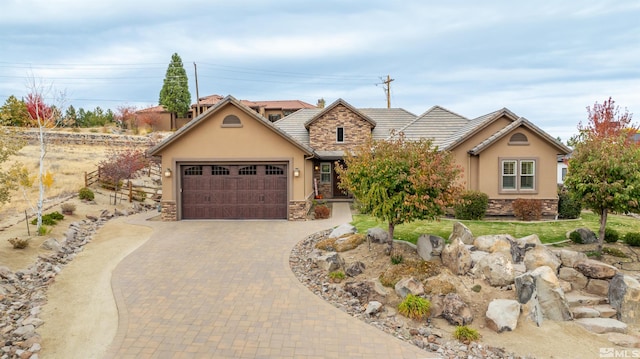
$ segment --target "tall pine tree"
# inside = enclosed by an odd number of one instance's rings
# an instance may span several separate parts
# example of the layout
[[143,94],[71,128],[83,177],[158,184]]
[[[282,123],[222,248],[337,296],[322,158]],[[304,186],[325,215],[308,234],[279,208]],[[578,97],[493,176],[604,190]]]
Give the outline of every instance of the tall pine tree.
[[165,107],[166,110],[172,113],[176,114],[180,117],[184,117],[190,108],[191,100],[191,96],[188,87],[188,78],[181,59],[177,52],[172,55],[171,61],[167,69],[166,74],[159,97],[159,104]]

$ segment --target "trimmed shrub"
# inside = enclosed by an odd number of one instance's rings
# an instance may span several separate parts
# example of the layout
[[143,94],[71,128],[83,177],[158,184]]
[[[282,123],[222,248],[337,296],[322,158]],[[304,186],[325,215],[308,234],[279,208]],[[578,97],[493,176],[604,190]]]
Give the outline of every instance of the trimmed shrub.
[[574,243],[579,244],[583,244],[583,242],[582,237],[580,233],[576,231],[572,231],[569,236],[569,239]]
[[[42,216],[42,224],[44,225],[51,226],[57,224],[58,221],[64,219],[64,215],[63,215],[56,211],[50,213]],[[31,224],[36,225],[37,223],[37,218],[34,218],[31,222]]]
[[525,221],[538,220],[542,217],[542,201],[534,199],[529,199],[519,198],[514,200],[512,204],[513,211],[515,216],[520,219]]
[[582,210],[582,206],[581,202],[572,197],[567,190],[561,190],[558,194],[559,198],[558,205],[558,218],[563,219],[574,219],[579,218],[580,214]]
[[29,238],[21,238],[15,237],[17,238],[12,238],[8,239],[8,240],[14,249],[22,249],[26,248],[29,244]]
[[604,241],[608,243],[614,243],[618,241],[620,236],[618,231],[612,228],[605,228],[605,232]]
[[454,207],[454,214],[456,219],[467,220],[481,220],[485,216],[488,206],[488,195],[479,191],[467,191],[463,193],[460,203]]
[[325,205],[321,204],[314,207],[315,220],[316,219],[324,219],[329,218],[330,213],[330,209]]
[[84,200],[90,201],[94,200],[95,196],[92,190],[87,187],[86,187],[79,189],[78,195],[79,199]]
[[76,208],[75,204],[71,203],[65,203],[61,204],[61,209],[63,214],[71,215],[72,214],[75,212]]
[[423,298],[412,294],[408,294],[402,302],[398,306],[398,312],[403,315],[407,317],[415,320],[419,320],[428,318],[430,311],[431,304],[429,300]]
[[640,232],[629,232],[624,236],[624,241],[630,246],[639,247],[640,245]]

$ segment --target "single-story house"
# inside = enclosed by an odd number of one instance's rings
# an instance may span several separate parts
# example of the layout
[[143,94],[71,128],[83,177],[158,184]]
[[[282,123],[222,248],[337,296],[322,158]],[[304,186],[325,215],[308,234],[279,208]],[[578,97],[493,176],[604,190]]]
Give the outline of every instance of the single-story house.
[[336,163],[368,137],[379,139],[388,138],[392,132],[403,132],[408,139],[429,138],[441,149],[451,151],[463,171],[461,179],[468,189],[482,191],[490,197],[489,215],[512,215],[511,202],[518,198],[532,198],[542,201],[545,216],[554,216],[557,212],[557,156],[570,153],[567,147],[530,122],[505,108],[473,119],[469,119],[436,105],[420,116],[399,108],[376,108],[356,109],[341,98],[323,108],[304,108],[273,123],[234,97],[227,96],[149,151],[150,155],[161,156],[165,177],[163,181],[162,220],[205,219],[304,219],[315,194],[327,199],[348,197],[336,186],[339,180],[335,172]]

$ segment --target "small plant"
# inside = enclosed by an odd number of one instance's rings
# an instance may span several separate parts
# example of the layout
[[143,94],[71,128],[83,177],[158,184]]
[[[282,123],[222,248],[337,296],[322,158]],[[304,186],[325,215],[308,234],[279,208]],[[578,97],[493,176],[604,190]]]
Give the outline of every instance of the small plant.
[[344,272],[340,270],[338,270],[336,271],[330,272],[329,275],[328,275],[331,280],[335,282],[339,282],[346,278],[346,276]]
[[454,213],[456,219],[469,220],[481,220],[485,216],[488,206],[488,194],[478,191],[466,191],[462,196],[461,203],[455,206]]
[[629,232],[624,236],[624,241],[630,246],[639,247],[640,245],[640,232]]
[[455,329],[453,334],[454,338],[461,341],[466,343],[480,339],[480,335],[478,331],[465,325],[463,326],[456,326],[456,329]]
[[146,200],[147,194],[147,193],[141,190],[136,190],[136,191],[133,195],[133,199],[140,202],[144,202]]
[[618,231],[612,228],[611,228],[606,227],[605,230],[604,241],[608,243],[614,243],[618,241],[620,236]]
[[[63,215],[56,211],[43,215],[42,218],[42,224],[45,225],[49,226],[56,225],[58,221],[64,219],[64,215]],[[31,224],[36,225],[37,223],[37,218],[34,218],[31,222]]]
[[330,209],[325,205],[323,204],[319,204],[314,207],[314,212],[316,220],[317,219],[324,219],[329,218],[330,213]]
[[38,236],[44,236],[50,233],[51,231],[51,229],[44,225],[42,225],[38,230]]
[[606,254],[616,257],[621,258],[628,258],[628,256],[621,250],[617,248],[605,247],[602,250],[603,253]]
[[478,284],[474,285],[471,289],[473,291],[477,293],[481,291],[481,287],[482,288],[480,284]]
[[[584,253],[586,254],[585,255],[590,258],[599,258],[601,254],[596,251],[588,251]],[[604,250],[603,251],[604,253]]]
[[61,208],[62,214],[68,215],[72,215],[75,212],[76,208],[75,204],[71,203],[63,203],[62,205],[61,203]]
[[569,239],[574,243],[579,244],[583,244],[583,242],[581,234],[577,231],[572,231],[569,236]]
[[429,300],[412,294],[408,294],[402,302],[398,305],[398,309],[399,313],[407,317],[415,320],[419,320],[428,318],[430,311],[431,304]]
[[86,187],[79,189],[78,195],[79,199],[89,201],[93,201],[95,197],[95,196],[92,190],[87,187]]
[[520,219],[525,221],[538,220],[542,217],[542,201],[535,199],[529,199],[519,198],[514,200],[512,204],[513,211],[515,216]]
[[21,238],[15,237],[17,238],[11,238],[7,240],[12,244],[12,245],[14,249],[23,249],[27,247],[29,243],[29,239],[27,238]]
[[393,265],[397,265],[403,263],[404,259],[402,252],[398,250],[395,250],[391,252],[390,257],[391,262]]

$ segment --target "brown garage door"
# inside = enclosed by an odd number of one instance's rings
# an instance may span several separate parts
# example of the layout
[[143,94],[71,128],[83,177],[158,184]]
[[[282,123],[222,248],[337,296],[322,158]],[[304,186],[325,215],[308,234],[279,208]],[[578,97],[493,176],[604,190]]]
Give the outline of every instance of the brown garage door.
[[211,164],[209,165],[181,165],[182,195],[182,219],[287,219],[287,164]]

